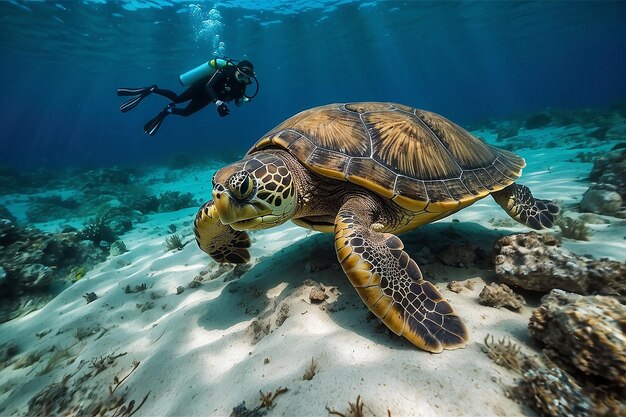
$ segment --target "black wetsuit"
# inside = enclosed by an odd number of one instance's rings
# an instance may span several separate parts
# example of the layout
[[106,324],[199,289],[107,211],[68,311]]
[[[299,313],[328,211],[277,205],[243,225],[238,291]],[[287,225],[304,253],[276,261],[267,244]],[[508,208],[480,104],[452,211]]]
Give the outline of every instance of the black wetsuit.
[[198,80],[180,94],[177,94],[170,90],[157,88],[152,93],[164,96],[170,99],[173,103],[178,104],[191,100],[191,102],[184,108],[171,107],[170,113],[186,117],[204,108],[210,103],[220,100],[226,102],[234,100],[237,105],[241,105],[244,99],[247,84],[238,81],[235,77],[236,66],[229,66],[218,70],[212,76]]

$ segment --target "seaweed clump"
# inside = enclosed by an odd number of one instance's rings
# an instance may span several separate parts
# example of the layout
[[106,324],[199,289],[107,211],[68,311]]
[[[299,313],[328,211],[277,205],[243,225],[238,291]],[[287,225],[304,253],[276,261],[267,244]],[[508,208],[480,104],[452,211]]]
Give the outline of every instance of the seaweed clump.
[[182,241],[182,237],[178,234],[174,234],[165,239],[164,245],[168,251],[177,250],[182,250],[187,243],[183,243]]
[[[133,361],[131,370],[122,378],[115,376],[112,383],[107,390],[102,388],[102,383],[97,376],[104,370],[115,365],[115,359],[123,355],[116,355],[113,354],[97,358],[89,363],[89,370],[78,377],[74,377],[79,371],[73,374],[67,374],[59,381],[48,385],[30,399],[26,416],[65,416],[69,415],[80,416],[101,416],[130,417],[141,408],[148,398],[150,391],[146,394],[140,402],[132,400],[127,403],[124,394],[120,395],[116,393],[116,389],[126,381],[139,365],[139,361]],[[82,366],[88,362],[81,362],[79,370]]]
[[363,408],[363,403],[359,394],[355,403],[349,403],[349,408],[346,413],[342,413],[335,410],[331,410],[328,406],[326,408],[330,416],[331,415],[336,415],[342,417],[364,417]]
[[484,340],[485,349],[482,350],[498,365],[514,371],[520,373],[526,366],[527,357],[521,353],[520,347],[508,340],[508,341],[503,338],[500,339],[496,342],[493,337],[487,334]]
[[61,414],[63,410],[67,409],[71,398],[68,394],[69,389],[67,385],[71,377],[70,375],[65,375],[59,382],[53,383],[47,386],[30,400],[28,404],[28,411],[30,415],[37,416],[48,416],[57,414]]
[[314,358],[312,358],[303,376],[303,380],[312,380],[316,373],[317,367],[317,363]]
[[274,402],[277,396],[284,393],[289,389],[280,387],[273,392],[264,393],[260,390],[260,404],[252,409],[247,409],[245,405],[245,401],[243,401],[232,410],[230,417],[260,417],[266,415],[268,410],[274,407]]
[[572,161],[574,162],[578,162],[589,163],[594,162],[595,158],[600,154],[596,152],[578,152]]
[[561,235],[566,238],[570,238],[570,239],[587,241],[590,240],[591,231],[584,220],[578,219],[578,220],[565,216],[557,218],[555,224],[558,225],[561,230]]
[[98,246],[102,248],[107,248],[113,243],[118,240],[118,237],[108,224],[105,216],[98,216],[86,224],[82,231],[79,232],[79,237],[83,240],[87,240],[91,241]]

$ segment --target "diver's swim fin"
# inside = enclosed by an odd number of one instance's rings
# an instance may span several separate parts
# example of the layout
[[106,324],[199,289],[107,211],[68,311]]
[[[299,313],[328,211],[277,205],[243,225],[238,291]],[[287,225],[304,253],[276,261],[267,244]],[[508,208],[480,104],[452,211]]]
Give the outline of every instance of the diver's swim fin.
[[153,85],[148,87],[134,88],[118,88],[117,91],[117,96],[134,96],[139,95],[143,93],[147,90],[158,87],[155,85]]
[[144,133],[145,133],[151,136],[155,135],[160,127],[161,124],[166,116],[171,113],[172,103],[165,108],[159,112],[159,113],[156,117],[149,121],[144,125]]
[[131,110],[138,105],[141,100],[152,93],[152,92],[158,88],[155,84],[149,87],[137,88],[117,88],[117,96],[134,96],[130,99],[119,106],[119,110],[123,112],[127,112]]

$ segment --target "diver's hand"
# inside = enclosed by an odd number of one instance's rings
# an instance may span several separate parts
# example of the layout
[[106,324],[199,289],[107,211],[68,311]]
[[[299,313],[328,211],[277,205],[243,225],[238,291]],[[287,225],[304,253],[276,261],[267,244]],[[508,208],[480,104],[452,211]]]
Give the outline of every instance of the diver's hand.
[[215,103],[217,108],[218,114],[222,117],[223,117],[227,116],[230,112],[230,111],[227,106],[223,101],[219,100],[218,99]]

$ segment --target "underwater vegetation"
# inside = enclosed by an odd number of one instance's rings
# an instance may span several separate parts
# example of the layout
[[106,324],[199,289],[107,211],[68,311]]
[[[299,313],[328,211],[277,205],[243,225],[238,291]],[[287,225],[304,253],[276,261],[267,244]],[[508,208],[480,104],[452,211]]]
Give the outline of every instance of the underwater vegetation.
[[528,359],[526,356],[521,353],[521,348],[517,345],[508,340],[503,337],[496,342],[493,337],[487,334],[484,339],[484,347],[483,351],[498,365],[519,373],[528,366],[526,363]]
[[[109,388],[103,390],[102,379],[98,375],[110,368],[115,368],[117,359],[126,355],[126,351],[120,354],[113,353],[93,358],[90,362],[82,362],[77,373],[64,375],[59,381],[49,384],[28,402],[28,415],[40,417],[56,415],[99,416],[129,417],[141,408],[148,398],[150,391],[140,401],[133,400],[126,402],[126,394],[118,394],[117,390],[133,373],[140,365],[140,361],[133,361],[130,370],[123,376],[115,375],[111,383],[103,385]],[[85,366],[86,370],[77,376]]]
[[110,244],[118,240],[118,236],[107,223],[107,217],[104,215],[100,215],[85,224],[85,227],[77,234],[81,240],[88,240],[103,248],[108,248]]
[[187,243],[183,243],[181,235],[177,234],[173,234],[165,239],[164,245],[168,251],[175,250],[182,250]]
[[[342,417],[364,417],[365,415],[363,409],[364,405],[361,399],[361,395],[358,395],[355,403],[349,402],[349,406],[348,410],[344,413],[339,412],[335,410],[331,409],[327,406],[326,409],[329,415],[336,415]],[[388,409],[388,416],[391,417],[391,413]]]
[[230,417],[258,417],[265,416],[268,410],[272,409],[275,404],[274,402],[277,396],[288,391],[288,389],[280,387],[272,392],[265,393],[260,390],[260,403],[252,409],[247,409],[245,405],[245,401],[243,401],[232,410]]
[[590,240],[591,230],[583,219],[574,219],[570,217],[566,216],[560,216],[556,218],[555,224],[561,229],[561,236],[567,238],[586,241]]
[[312,380],[316,373],[317,369],[317,362],[312,358],[303,375],[303,380],[308,380],[308,381]]

